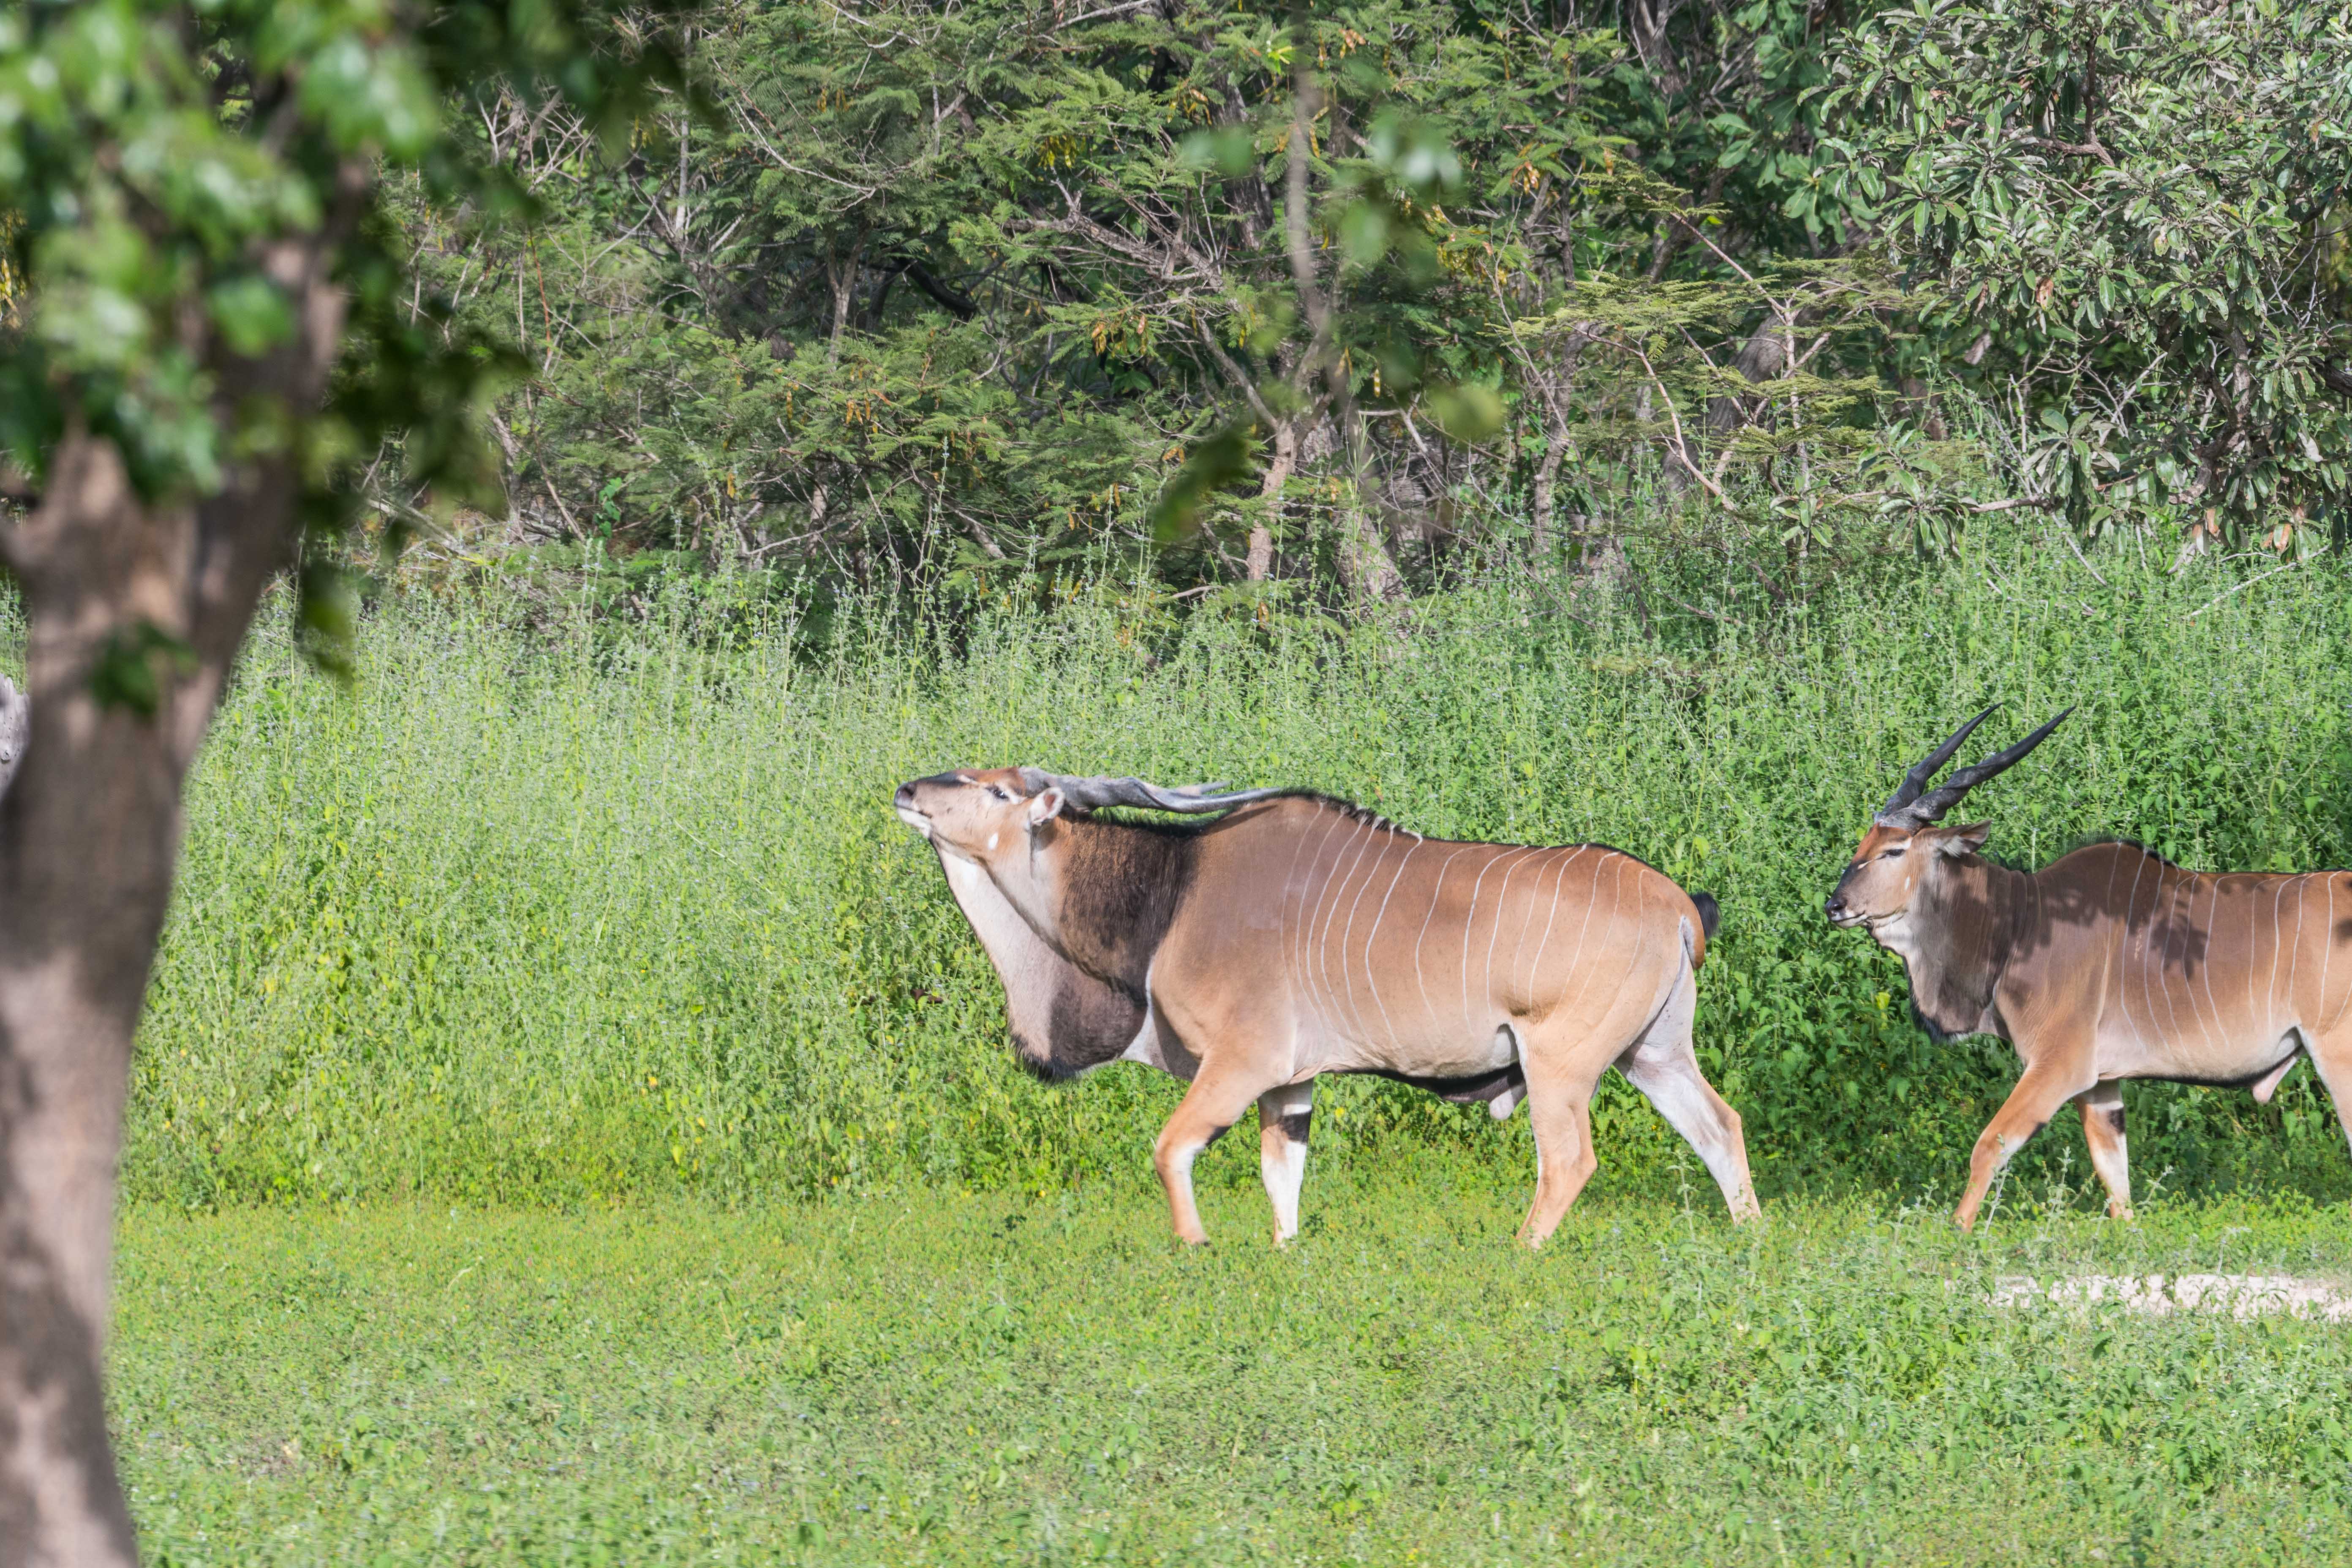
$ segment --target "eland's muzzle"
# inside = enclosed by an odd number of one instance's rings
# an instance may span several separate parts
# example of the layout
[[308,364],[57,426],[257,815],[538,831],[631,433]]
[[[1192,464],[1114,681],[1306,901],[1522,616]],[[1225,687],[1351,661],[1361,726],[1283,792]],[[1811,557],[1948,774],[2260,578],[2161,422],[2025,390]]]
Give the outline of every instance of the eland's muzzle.
[[893,804],[895,813],[900,820],[927,839],[930,837],[932,828],[929,816],[916,804],[916,785],[926,781],[917,780],[901,784],[894,794]]

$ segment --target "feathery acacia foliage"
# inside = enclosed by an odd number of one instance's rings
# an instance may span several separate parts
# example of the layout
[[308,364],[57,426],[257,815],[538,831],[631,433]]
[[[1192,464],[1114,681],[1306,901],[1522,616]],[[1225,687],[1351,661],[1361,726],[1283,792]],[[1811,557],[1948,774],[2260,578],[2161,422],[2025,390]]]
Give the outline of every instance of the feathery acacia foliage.
[[1147,549],[1154,504],[1188,452],[1224,453],[1181,487],[1195,517],[1164,563],[1177,577],[1258,578],[1324,560],[1375,595],[1498,513],[1526,516],[1539,542],[1580,528],[1639,453],[1696,495],[1720,497],[1751,474],[1784,529],[1873,489],[1850,431],[1885,424],[1886,337],[1851,330],[1896,310],[1819,175],[1812,100],[1826,40],[1794,5],[1614,10],[1389,0],[1297,13],[1284,5],[765,5],[739,0],[707,11],[689,64],[714,112],[649,119],[618,174],[599,170],[571,127],[511,102],[487,110],[479,134],[542,204],[531,228],[488,236],[421,198],[412,216],[429,271],[476,321],[521,341],[539,375],[502,413],[515,526],[539,539],[803,563],[871,581],[929,566],[981,575],[1110,542]]

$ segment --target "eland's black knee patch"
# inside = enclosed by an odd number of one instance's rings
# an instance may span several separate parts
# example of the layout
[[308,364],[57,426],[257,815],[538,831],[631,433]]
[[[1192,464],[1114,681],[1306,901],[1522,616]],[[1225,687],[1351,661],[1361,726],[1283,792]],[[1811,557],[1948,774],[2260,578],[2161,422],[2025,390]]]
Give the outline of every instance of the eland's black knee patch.
[[1285,1137],[1292,1142],[1303,1144],[1307,1142],[1312,1110],[1305,1110],[1286,1115],[1280,1118],[1277,1124]]

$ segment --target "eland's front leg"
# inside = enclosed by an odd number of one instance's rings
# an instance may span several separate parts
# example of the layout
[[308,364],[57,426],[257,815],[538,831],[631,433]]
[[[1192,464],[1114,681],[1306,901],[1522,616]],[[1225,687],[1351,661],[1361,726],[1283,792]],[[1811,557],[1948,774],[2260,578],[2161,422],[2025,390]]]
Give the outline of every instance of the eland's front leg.
[[2108,1214],[2111,1218],[2131,1219],[2132,1214],[2125,1125],[2126,1120],[2120,1081],[2111,1080],[2076,1096],[2093,1167],[2109,1195]]
[[1208,1238],[1199,1216],[1192,1192],[1192,1169],[1196,1157],[1236,1121],[1259,1092],[1265,1081],[1212,1064],[1205,1065],[1155,1142],[1155,1165],[1166,1193],[1172,1222],[1181,1239],[1189,1244],[1204,1244]]
[[1298,1229],[1298,1203],[1307,1162],[1314,1084],[1311,1080],[1267,1091],[1258,1098],[1262,1177],[1274,1214],[1276,1244],[1281,1245],[1295,1237]]
[[1977,1142],[1971,1152],[1969,1183],[1952,1217],[1962,1230],[1971,1230],[1994,1180],[2014,1154],[2050,1120],[2061,1105],[2083,1091],[2083,1079],[2092,1075],[2066,1058],[2074,1053],[2054,1050],[2030,1065]]

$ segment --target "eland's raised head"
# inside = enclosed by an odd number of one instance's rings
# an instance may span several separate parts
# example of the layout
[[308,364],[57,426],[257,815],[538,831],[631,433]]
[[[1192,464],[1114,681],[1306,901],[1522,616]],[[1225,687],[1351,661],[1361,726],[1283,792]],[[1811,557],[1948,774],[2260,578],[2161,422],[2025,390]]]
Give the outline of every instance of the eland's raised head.
[[1220,783],[1165,787],[1130,777],[1062,775],[1030,767],[949,772],[913,780],[898,787],[893,801],[897,816],[942,851],[978,862],[996,858],[1018,842],[1026,852],[1029,840],[1067,812],[1084,814],[1101,807],[1122,806],[1192,815],[1219,812],[1281,793],[1271,789],[1228,791]]

